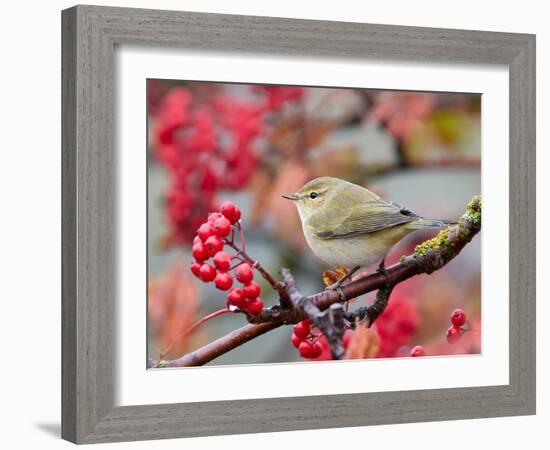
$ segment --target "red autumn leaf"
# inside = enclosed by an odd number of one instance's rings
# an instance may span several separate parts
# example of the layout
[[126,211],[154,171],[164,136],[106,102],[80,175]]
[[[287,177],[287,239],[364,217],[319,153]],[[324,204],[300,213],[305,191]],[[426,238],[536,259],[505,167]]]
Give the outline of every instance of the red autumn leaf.
[[359,359],[376,358],[380,349],[380,338],[374,330],[367,328],[366,324],[364,323],[358,325],[349,340],[344,358],[347,359]]

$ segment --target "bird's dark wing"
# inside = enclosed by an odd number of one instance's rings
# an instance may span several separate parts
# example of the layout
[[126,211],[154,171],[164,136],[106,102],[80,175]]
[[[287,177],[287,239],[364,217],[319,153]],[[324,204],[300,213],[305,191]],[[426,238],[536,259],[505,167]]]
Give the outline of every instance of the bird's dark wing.
[[327,216],[321,217],[314,217],[310,218],[317,223],[311,223],[317,237],[323,239],[334,239],[350,237],[374,232],[411,222],[418,220],[420,217],[409,210],[393,203],[387,202],[381,199],[377,199],[354,207],[348,210],[347,214],[332,218],[328,220]]

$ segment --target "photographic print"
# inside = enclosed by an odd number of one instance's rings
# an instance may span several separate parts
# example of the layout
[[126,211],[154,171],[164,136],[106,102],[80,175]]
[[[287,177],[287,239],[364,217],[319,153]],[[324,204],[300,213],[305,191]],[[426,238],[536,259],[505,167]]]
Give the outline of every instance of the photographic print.
[[147,365],[149,369],[209,365],[287,363],[380,358],[440,357],[481,354],[481,94],[374,90],[363,88],[312,87],[150,79],[147,83]]
[[[524,415],[536,413],[536,276],[535,227],[536,205],[535,36],[526,34],[139,9],[78,5],[62,13],[62,437],[76,443],[90,443],[270,432]],[[272,378],[305,382],[271,382]]]

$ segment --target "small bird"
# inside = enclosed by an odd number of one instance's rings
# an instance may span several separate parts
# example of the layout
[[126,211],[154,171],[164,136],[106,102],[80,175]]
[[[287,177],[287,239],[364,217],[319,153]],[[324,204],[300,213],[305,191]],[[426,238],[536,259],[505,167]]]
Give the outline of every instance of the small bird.
[[384,261],[389,250],[406,235],[414,231],[429,228],[441,228],[454,223],[446,220],[433,220],[425,219],[409,210],[394,203],[386,201],[364,187],[334,177],[321,177],[309,181],[294,194],[283,194],[284,198],[294,201],[297,207],[306,241],[317,257],[334,267],[353,268],[328,289],[338,289],[344,280],[349,278],[360,268],[381,260],[379,270],[385,273]]

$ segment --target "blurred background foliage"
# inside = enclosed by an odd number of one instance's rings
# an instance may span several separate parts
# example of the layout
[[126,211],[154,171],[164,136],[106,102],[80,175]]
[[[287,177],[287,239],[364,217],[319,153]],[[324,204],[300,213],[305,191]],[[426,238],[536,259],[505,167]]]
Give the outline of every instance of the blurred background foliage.
[[[179,334],[199,318],[225,306],[225,293],[196,280],[189,271],[191,242],[197,228],[223,200],[231,200],[241,206],[248,253],[274,274],[283,266],[291,268],[304,294],[323,290],[322,272],[327,267],[308,250],[294,205],[279,195],[294,192],[311,178],[330,175],[358,183],[426,217],[457,219],[473,195],[481,193],[481,151],[480,94],[464,94],[297,87],[148,80],[148,358],[158,358],[160,352],[173,344],[165,358],[173,358],[209,342],[247,323],[241,314],[228,314],[212,320],[181,340]],[[375,350],[376,357],[408,356],[412,346],[423,345],[428,355],[480,353],[481,267],[480,237],[476,237],[457,258],[437,273],[415,277],[396,286],[388,308],[373,327],[380,345]],[[233,364],[301,361],[299,355],[289,342],[292,327],[281,327],[220,357],[210,364]],[[452,309],[463,308],[467,313],[470,329],[456,345],[447,344],[445,337]],[[416,232],[397,245],[386,260],[389,266],[434,233]],[[268,306],[276,302],[276,295],[264,284],[262,297]],[[351,307],[372,303],[374,293],[359,298]],[[328,359],[327,351],[318,359]]]

